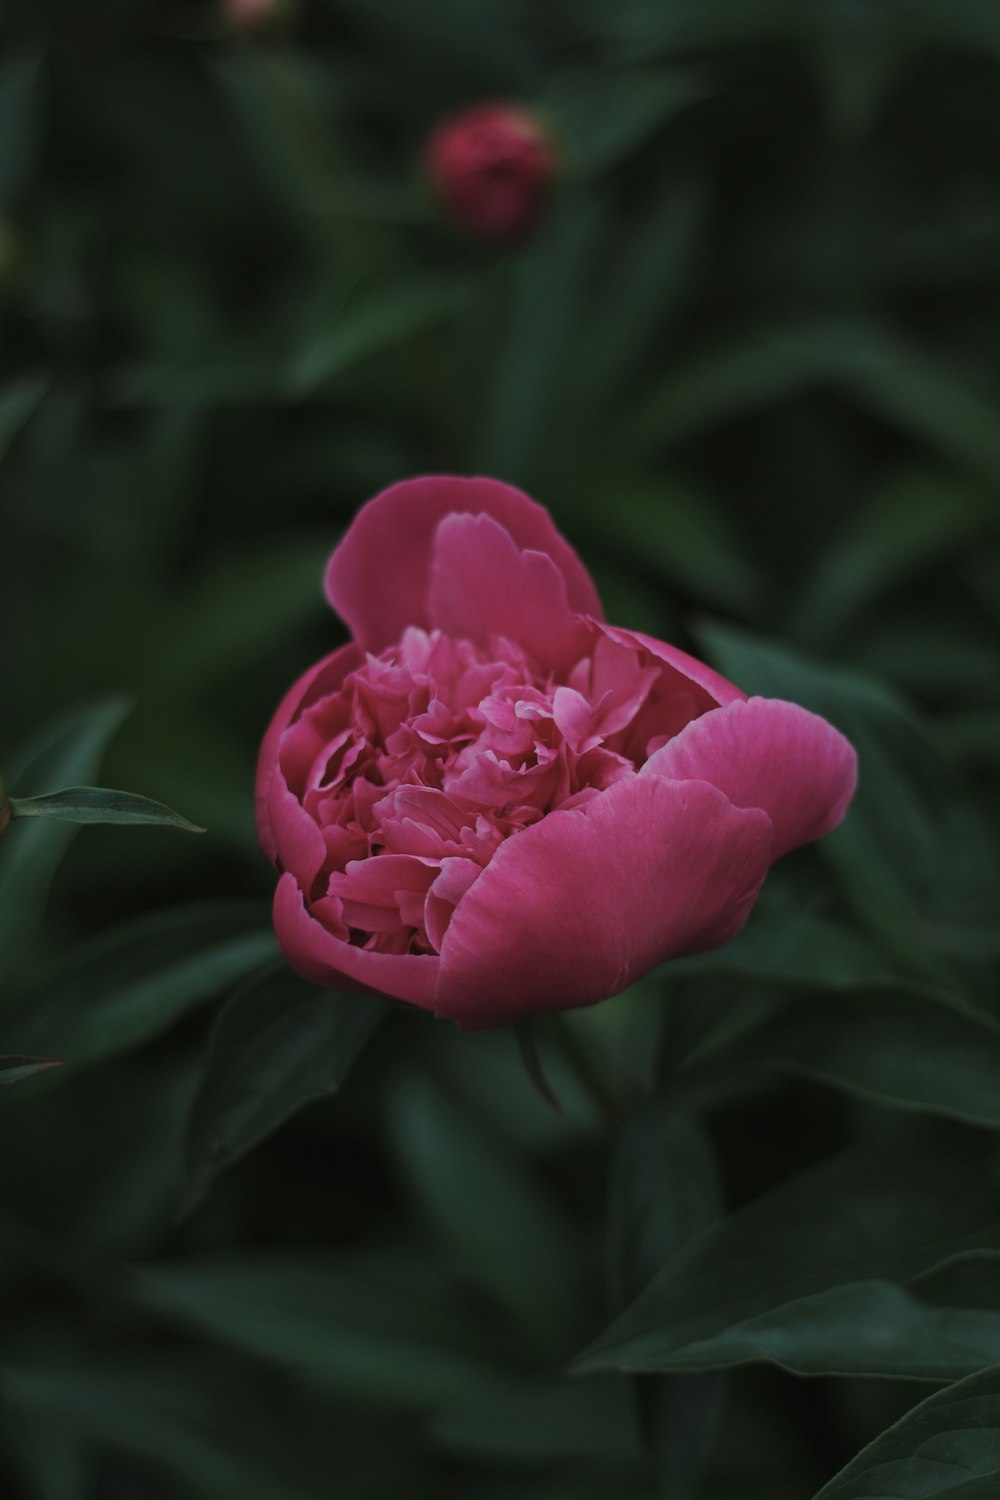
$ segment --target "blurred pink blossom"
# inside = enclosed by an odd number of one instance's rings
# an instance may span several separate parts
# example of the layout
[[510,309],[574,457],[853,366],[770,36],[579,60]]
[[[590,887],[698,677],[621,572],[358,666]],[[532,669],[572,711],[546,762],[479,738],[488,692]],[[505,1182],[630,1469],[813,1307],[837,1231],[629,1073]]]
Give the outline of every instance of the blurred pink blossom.
[[438,125],[428,140],[425,153],[426,170],[437,197],[459,225],[487,239],[506,239],[524,234],[536,225],[557,167],[557,157],[553,141],[540,121],[530,112],[513,104],[485,103],[453,115]]

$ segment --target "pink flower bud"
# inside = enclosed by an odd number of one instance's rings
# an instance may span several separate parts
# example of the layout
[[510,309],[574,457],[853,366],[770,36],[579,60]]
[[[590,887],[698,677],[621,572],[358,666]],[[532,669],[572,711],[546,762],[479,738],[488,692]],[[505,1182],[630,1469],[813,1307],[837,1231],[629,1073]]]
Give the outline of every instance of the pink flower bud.
[[284,17],[287,7],[284,0],[224,0],[223,7],[226,20],[233,27],[241,31],[252,32],[266,27],[271,23]]
[[478,105],[446,119],[432,133],[425,148],[425,167],[436,195],[458,224],[488,239],[512,239],[535,227],[558,165],[554,143],[538,118],[516,105],[494,103]]

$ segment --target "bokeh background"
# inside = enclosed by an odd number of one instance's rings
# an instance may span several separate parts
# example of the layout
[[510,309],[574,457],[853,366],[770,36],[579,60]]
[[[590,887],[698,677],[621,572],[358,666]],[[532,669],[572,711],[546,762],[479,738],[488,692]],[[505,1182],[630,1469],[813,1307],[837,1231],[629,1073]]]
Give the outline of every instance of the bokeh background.
[[[997,1260],[927,1293],[930,1306],[967,1309],[963,1354],[861,1353],[879,1315],[844,1291],[838,1256],[899,1287],[938,1265],[900,1244],[1000,1247],[1000,1054],[995,1021],[997,769],[1000,759],[1000,11],[972,0],[309,0],[243,32],[208,0],[8,0],[0,27],[0,769],[15,792],[97,780],[163,799],[209,830],[201,839],[161,830],[11,827],[0,844],[0,1051],[65,1058],[65,1066],[0,1091],[0,1495],[14,1500],[372,1500],[452,1494],[470,1500],[807,1500],[876,1433],[946,1379],[1000,1361]],[[272,873],[255,847],[250,808],[256,745],[288,681],[343,637],[319,591],[323,561],[360,502],[394,479],[430,470],[495,474],[541,499],[592,568],[610,617],[704,654],[746,688],[795,698],[829,715],[860,747],[863,787],[845,828],[777,869],[744,937],[723,954],[681,964],[537,1040],[562,1115],[540,1098],[508,1033],[464,1036],[421,1015],[347,1005],[330,1035],[330,1003],[273,975],[218,1009],[274,953],[267,916]],[[425,134],[452,109],[499,97],[537,110],[559,142],[561,167],[544,220],[517,244],[487,244],[455,229],[432,203],[419,166]],[[653,1374],[565,1373],[621,1307],[698,1232],[715,1236],[701,1282],[665,1292],[704,1323],[639,1364]],[[835,1300],[830,1348],[754,1276],[762,1260]],[[774,1338],[725,1332],[741,1316],[773,1307]]]

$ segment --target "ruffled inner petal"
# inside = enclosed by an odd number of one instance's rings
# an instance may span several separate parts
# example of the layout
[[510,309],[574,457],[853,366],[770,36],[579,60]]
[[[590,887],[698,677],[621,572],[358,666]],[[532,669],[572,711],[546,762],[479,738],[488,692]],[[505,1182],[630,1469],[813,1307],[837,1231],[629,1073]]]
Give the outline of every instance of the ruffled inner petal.
[[[438,628],[406,628],[396,645],[366,657],[334,692],[308,704],[281,738],[274,796],[290,799],[284,811],[282,863],[295,873],[316,917],[334,936],[368,952],[421,955],[439,952],[457,905],[504,844],[559,809],[582,811],[607,790],[634,776],[656,746],[715,703],[706,690],[640,644],[569,615],[562,578],[546,559],[520,550],[490,516],[452,516],[440,525],[442,590],[434,598]],[[527,617],[535,637],[548,631],[571,655],[558,666],[531,653],[516,637]],[[498,590],[495,577],[513,568],[513,582]]]
[[432,625],[454,638],[466,638],[481,646],[500,636],[528,646],[538,666],[546,670],[565,668],[574,659],[584,626],[569,605],[564,577],[550,557],[540,551],[520,550],[506,529],[489,514],[452,514],[440,521],[435,536],[428,611]]

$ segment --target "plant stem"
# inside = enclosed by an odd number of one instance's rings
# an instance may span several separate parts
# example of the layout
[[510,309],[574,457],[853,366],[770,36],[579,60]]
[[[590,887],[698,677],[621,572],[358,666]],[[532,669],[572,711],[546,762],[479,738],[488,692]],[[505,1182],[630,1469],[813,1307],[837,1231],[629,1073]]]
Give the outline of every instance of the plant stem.
[[611,1120],[620,1119],[624,1112],[624,1106],[587,1049],[564,1018],[557,1017],[555,1030],[565,1059],[574,1075],[605,1116]]

